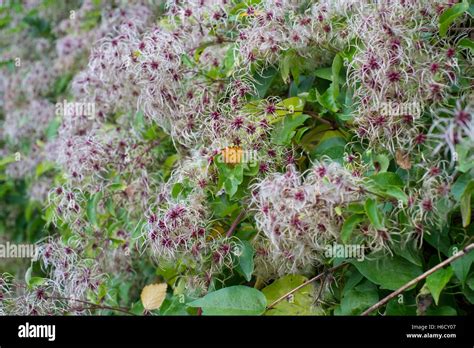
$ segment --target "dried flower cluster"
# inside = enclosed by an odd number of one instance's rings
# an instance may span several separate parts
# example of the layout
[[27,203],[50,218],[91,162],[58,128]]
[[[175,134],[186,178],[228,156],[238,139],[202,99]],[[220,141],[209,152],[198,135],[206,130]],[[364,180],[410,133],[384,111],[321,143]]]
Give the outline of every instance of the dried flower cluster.
[[337,212],[347,207],[348,203],[360,201],[364,196],[361,178],[355,176],[339,164],[334,162],[315,163],[306,175],[302,177],[293,167],[289,167],[284,174],[277,173],[269,176],[255,186],[254,203],[257,210],[255,217],[256,225],[263,232],[270,242],[268,246],[257,249],[257,254],[262,260],[262,265],[271,269],[275,267],[279,275],[299,273],[307,268],[323,261],[326,245],[338,240],[343,220]]

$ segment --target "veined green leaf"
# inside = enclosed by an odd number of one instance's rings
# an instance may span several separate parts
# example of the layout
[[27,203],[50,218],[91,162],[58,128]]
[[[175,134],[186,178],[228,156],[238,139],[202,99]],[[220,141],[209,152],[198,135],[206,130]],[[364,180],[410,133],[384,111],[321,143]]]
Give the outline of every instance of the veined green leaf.
[[237,247],[236,245],[236,250],[232,250],[238,261],[236,269],[239,273],[243,275],[247,281],[251,280],[254,269],[254,251],[253,247],[251,243],[247,241],[239,241]]
[[341,239],[344,244],[346,244],[349,240],[353,230],[357,225],[363,221],[364,221],[365,217],[364,215],[356,214],[355,214],[346,219],[342,227],[341,232]]
[[[265,315],[273,316],[274,315],[319,315],[324,314],[322,310],[314,304],[314,295],[315,293],[313,284],[308,284],[277,304],[266,312]],[[269,305],[290,291],[307,281],[307,278],[301,275],[287,275],[276,280],[271,284],[262,289],[262,292],[265,296]]]
[[290,115],[286,116],[283,120],[276,125],[272,132],[272,142],[278,145],[289,145],[291,142],[291,140],[296,133],[296,129],[304,123],[310,116],[302,114],[297,115]]
[[456,4],[451,7],[447,9],[440,15],[439,20],[439,32],[441,37],[445,36],[451,24],[459,17],[469,10],[469,3],[465,0],[460,3]]
[[236,286],[232,286],[208,293],[207,295],[188,304],[191,307],[201,307],[203,315],[262,315],[266,309],[267,301],[263,293],[254,288],[238,285]]
[[435,301],[436,305],[438,304],[440,294],[443,289],[447,284],[453,275],[453,271],[451,267],[445,269],[441,269],[432,274],[426,278],[426,282],[427,286],[431,293]]
[[385,289],[391,290],[395,290],[402,286],[411,280],[422,274],[422,268],[397,255],[392,257],[385,255],[378,257],[376,255],[372,255],[361,262],[354,260],[351,262],[358,270],[361,273],[372,282],[381,286]]
[[471,220],[471,201],[472,195],[474,192],[474,180],[471,180],[467,186],[466,187],[461,197],[460,204],[462,219],[463,223],[463,227],[467,227],[470,224]]
[[378,211],[377,203],[374,199],[368,198],[365,204],[365,211],[371,223],[375,228],[379,229],[383,229],[385,227],[384,226],[381,214],[379,210]]
[[98,203],[102,197],[102,192],[99,191],[91,196],[88,201],[87,203],[87,207],[86,212],[89,223],[93,225],[97,226],[98,223],[97,218],[97,207]]

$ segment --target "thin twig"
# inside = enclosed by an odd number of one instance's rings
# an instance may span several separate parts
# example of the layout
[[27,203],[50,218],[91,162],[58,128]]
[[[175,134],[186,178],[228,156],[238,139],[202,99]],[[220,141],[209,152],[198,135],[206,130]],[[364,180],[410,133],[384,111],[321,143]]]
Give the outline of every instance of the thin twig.
[[114,307],[103,305],[97,304],[87,301],[72,298],[64,297],[51,296],[47,296],[47,298],[51,299],[62,300],[74,301],[92,306],[96,309],[105,309],[110,310],[117,311],[131,315],[135,316],[137,314],[132,313],[125,309],[118,307]]
[[243,209],[236,218],[233,222],[226,234],[226,237],[231,237],[234,232],[234,231],[245,215],[246,213],[246,209]]
[[326,119],[324,118],[312,111],[306,110],[303,111],[303,112],[308,115],[316,119],[322,123],[326,124],[336,129],[338,128],[338,125],[334,122],[331,120]]
[[375,304],[361,314],[362,316],[366,316],[375,310],[379,308],[385,304],[390,300],[417,283],[421,280],[427,277],[438,270],[449,264],[457,259],[462,257],[469,253],[470,251],[474,249],[474,242],[463,249],[463,250],[450,257],[424,273],[421,275],[413,279]]
[[330,273],[344,266],[350,264],[346,262],[336,266],[332,267],[320,274],[319,274],[312,278],[306,281],[297,287],[288,292],[287,293],[276,300],[268,306],[267,307],[267,311],[272,308],[292,294],[309,284],[315,281],[324,276],[326,276]]
[[320,297],[321,297],[324,286],[327,279],[329,275],[325,273],[325,274],[322,280],[321,281],[320,287],[318,291],[318,293],[314,301],[315,306],[318,302]]

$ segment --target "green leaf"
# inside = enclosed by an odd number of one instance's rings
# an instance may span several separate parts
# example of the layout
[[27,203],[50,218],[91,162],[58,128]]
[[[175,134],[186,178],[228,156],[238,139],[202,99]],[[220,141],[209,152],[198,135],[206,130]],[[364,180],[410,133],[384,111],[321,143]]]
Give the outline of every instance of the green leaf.
[[105,283],[101,283],[98,289],[97,296],[98,303],[107,295],[108,291],[108,289]]
[[340,109],[337,102],[337,98],[339,94],[339,89],[337,84],[333,82],[332,82],[330,86],[322,95],[315,88],[314,90],[316,94],[316,98],[319,104],[324,108],[332,112],[336,112]]
[[[180,271],[181,264],[173,262],[169,260],[162,260],[164,261],[160,261],[160,263],[156,269],[155,270],[155,274],[163,278],[163,280],[171,286],[174,287],[176,281],[178,280],[176,276]],[[175,289],[176,292],[176,286],[174,289]]]
[[395,198],[399,201],[401,201],[405,204],[409,203],[408,202],[408,197],[406,193],[399,187],[391,185],[386,187],[385,188],[384,193],[390,196]]
[[0,168],[8,164],[16,161],[15,156],[15,154],[11,154],[11,155],[4,157],[0,159]]
[[244,175],[247,176],[251,177],[256,176],[259,172],[259,166],[257,161],[255,160],[251,160],[253,161],[246,162],[242,165],[244,165]]
[[351,261],[358,270],[361,273],[368,279],[374,283],[380,285],[382,288],[390,290],[395,290],[402,286],[411,280],[423,273],[421,267],[417,266],[403,258],[398,256],[389,257],[385,255],[381,257],[376,257],[376,255],[371,255],[370,260],[367,257],[364,261],[360,262],[353,260]]
[[368,188],[376,193],[380,195],[387,196],[395,198],[399,201],[401,201],[406,205],[408,201],[408,195],[402,190],[403,182],[399,175],[395,173],[389,172],[384,172],[373,175],[369,177]]
[[[305,102],[306,101],[302,98],[298,97],[293,97],[285,99],[284,100],[276,104],[277,109],[276,111],[276,115],[279,116],[285,116],[289,114],[292,115],[296,116],[301,115],[302,112],[304,108]],[[275,120],[271,120],[271,124],[278,121],[282,118],[276,118]]]
[[471,180],[471,174],[469,173],[465,173],[458,177],[456,181],[453,185],[451,189],[451,193],[456,200],[456,201],[460,201],[461,197],[464,192],[466,187],[469,183]]
[[472,291],[473,289],[474,291],[474,277],[472,277],[468,279],[466,283]]
[[130,310],[130,312],[136,315],[143,315],[143,314],[145,310],[144,308],[141,300],[139,300],[133,304]]
[[337,314],[348,315],[359,315],[366,309],[377,302],[378,302],[379,298],[377,287],[373,284],[368,281],[365,281],[346,292],[343,296],[341,300],[340,311],[341,312]]
[[239,205],[230,201],[225,194],[223,194],[219,196],[212,202],[211,203],[211,207],[214,213],[217,217],[223,217],[227,216],[231,214],[239,208]]
[[470,224],[471,220],[471,200],[472,194],[474,191],[474,180],[471,180],[467,186],[466,187],[461,197],[460,203],[461,213],[462,217],[463,227],[467,227]]
[[391,172],[383,172],[385,173],[380,173],[370,176],[370,179],[377,184],[383,187],[390,186],[388,185],[397,186],[403,186],[403,181],[398,174]]
[[377,207],[377,202],[373,199],[369,198],[365,203],[365,211],[371,223],[375,228],[380,229],[384,229],[384,225],[383,223],[381,214]]
[[181,53],[181,60],[183,64],[187,67],[192,68],[196,65],[195,64],[192,60],[187,54],[183,53],[182,55]]
[[378,172],[381,173],[386,172],[389,166],[390,162],[390,160],[387,155],[383,154],[379,154],[375,156],[373,160],[374,166],[378,165]]
[[310,117],[307,115],[301,114],[299,115],[289,115],[282,120],[281,122],[276,125],[272,132],[272,142],[278,145],[290,145],[291,140],[296,133],[296,129],[304,123]]
[[267,303],[266,299],[263,293],[256,289],[240,285],[228,287],[209,293],[205,296],[188,304],[191,307],[201,307],[203,315],[260,315],[264,313]]
[[68,73],[56,79],[54,86],[54,95],[57,96],[63,94],[66,90],[68,86],[74,75],[72,73]]
[[189,315],[186,304],[184,301],[184,295],[179,295],[181,296],[174,296],[170,298],[167,297],[164,301],[159,310],[161,316],[162,315],[172,316],[175,315],[183,316]]
[[295,142],[299,144],[301,141],[301,139],[304,135],[310,128],[311,127],[302,127],[298,129],[296,134],[293,138]]
[[348,219],[345,220],[341,230],[341,239],[344,244],[346,244],[349,240],[353,230],[358,224],[365,220],[365,216],[363,215],[356,215],[358,214],[350,216]]
[[471,50],[471,53],[474,53],[474,41],[468,38],[462,38],[458,43],[459,46],[465,48],[467,48]]
[[338,119],[344,122],[348,121],[353,119],[354,106],[353,99],[353,94],[352,89],[348,88],[342,90],[341,96],[343,96],[343,100],[342,103],[343,103],[341,112],[336,114]]
[[438,305],[439,297],[443,289],[447,284],[451,278],[453,274],[453,268],[449,267],[445,269],[440,269],[426,278],[426,282],[427,286],[431,293],[435,301],[436,305]]
[[337,89],[337,95],[339,92],[339,86],[338,88],[339,80],[339,74],[342,67],[343,63],[341,56],[338,54],[337,53],[335,57],[334,57],[331,69],[332,71],[332,81],[335,85],[335,87],[333,87]]
[[342,58],[340,54],[336,54],[333,60],[332,65],[333,66],[329,67],[319,68],[315,70],[314,75],[317,77],[337,83],[339,82],[339,74],[343,64],[343,62]]
[[54,119],[50,121],[47,128],[46,129],[46,136],[48,140],[51,140],[57,137],[58,130],[61,124],[61,120],[59,117],[55,117]]
[[[414,299],[412,304],[405,303],[407,295],[406,297],[404,293],[401,297],[395,298],[391,300],[387,303],[386,309],[384,315],[387,316],[416,316],[416,305]],[[399,300],[402,299],[402,301]]]
[[112,184],[107,188],[112,192],[116,192],[125,191],[123,190],[127,189],[127,185],[125,183],[119,182],[117,182]]
[[90,11],[86,13],[85,18],[81,20],[81,24],[80,27],[82,31],[89,31],[95,27],[100,22],[101,18],[101,12],[98,8],[97,10]]
[[[243,180],[243,172],[241,176],[239,171],[238,173],[237,171],[237,175],[234,175],[227,178],[224,182],[224,186],[226,193],[230,196],[228,197],[232,197],[234,196]],[[243,167],[241,166],[237,166],[241,168]]]
[[411,241],[407,243],[402,243],[394,237],[393,251],[398,255],[411,262],[416,265],[421,267],[423,265],[422,260],[421,253],[414,242],[415,241]]
[[332,69],[331,67],[328,67],[324,68],[320,68],[315,70],[315,76],[327,80],[332,81]]
[[468,145],[469,144],[462,144],[462,143],[456,145],[455,150],[458,156],[456,169],[461,172],[465,173],[469,171],[473,168],[474,168],[474,162],[472,159],[474,156],[474,149],[473,147]]
[[457,310],[449,306],[443,306],[441,307],[433,308],[431,307],[427,309],[426,314],[428,316],[456,316],[457,314]]
[[30,288],[34,288],[38,286],[42,285],[46,283],[46,279],[41,277],[31,277],[28,283],[28,285]]
[[354,267],[350,267],[352,268],[348,268],[347,272],[345,272],[345,276],[346,278],[342,294],[343,295],[345,294],[352,289],[364,279],[365,279],[361,273],[357,271]]
[[171,192],[171,196],[175,199],[177,199],[182,191],[184,190],[184,185],[178,182],[173,185]]
[[277,76],[278,71],[277,69],[273,67],[269,67],[260,74],[256,74],[252,77],[255,79],[255,85],[257,90],[258,96],[258,98],[263,98],[266,96],[267,92],[276,76]]
[[437,228],[431,230],[430,234],[425,233],[423,237],[427,242],[437,249],[441,251],[444,255],[448,256],[449,252],[449,249],[451,245],[451,241],[449,235],[449,228],[444,227],[442,228]]
[[290,67],[290,71],[293,78],[293,83],[297,85],[300,81],[300,65],[295,62],[293,62],[293,63]]
[[87,207],[86,212],[89,223],[93,225],[97,226],[98,222],[97,221],[97,207],[98,203],[102,197],[102,192],[97,192],[90,197],[87,203]]
[[308,152],[312,151],[314,148],[321,140],[324,135],[329,132],[333,132],[334,131],[330,131],[331,127],[326,124],[322,124],[317,126],[313,129],[308,132],[306,132],[304,136],[302,138],[300,144],[303,149]]
[[[316,94],[316,99],[321,106],[328,110],[332,112],[337,112],[339,109],[338,97],[339,95],[339,74],[343,64],[342,57],[337,53],[333,60],[331,68],[331,83],[329,88],[321,95],[317,89],[314,89],[314,93]],[[317,72],[323,76],[327,77],[327,70]]]
[[40,162],[36,168],[36,178],[38,178],[43,174],[55,168],[55,164],[51,162],[45,161],[41,162]]
[[52,221],[53,221],[55,209],[53,205],[51,205],[46,208],[44,216],[44,220],[46,221],[46,226],[49,226]]
[[469,4],[466,0],[453,6],[447,9],[440,15],[439,20],[439,32],[441,37],[445,36],[451,24],[459,17],[469,10]]
[[365,210],[364,205],[363,205],[359,203],[350,203],[347,207],[347,211],[357,214],[365,214]]
[[280,59],[279,69],[280,71],[281,77],[284,83],[288,83],[289,81],[290,71],[290,67],[292,56],[293,55],[288,53],[284,55],[282,59]]
[[27,270],[25,273],[25,283],[28,285],[32,277],[32,271],[33,265],[31,265]]
[[254,250],[252,245],[249,241],[242,240],[238,242],[238,246],[235,254],[238,258],[238,263],[236,269],[239,273],[243,275],[247,281],[251,280],[254,269]]
[[179,159],[180,158],[179,154],[174,154],[167,157],[167,158],[163,164],[163,167],[165,174],[166,179],[169,175],[174,166]]
[[227,50],[224,60],[224,68],[226,72],[226,76],[230,76],[232,73],[234,69],[235,61],[235,53],[236,49],[235,44],[231,44]]
[[[471,252],[467,254],[452,262],[451,266],[457,278],[464,284],[469,274],[472,263],[474,263],[474,252]],[[461,249],[460,247],[454,246],[450,248],[450,254],[453,255]]]
[[229,197],[233,197],[237,191],[240,185],[243,181],[243,174],[244,168],[242,163],[234,164],[227,164],[223,162],[222,155],[219,155],[221,159],[217,161],[216,164],[219,170],[219,181],[218,186],[224,188]]
[[344,156],[345,151],[346,141],[344,137],[342,137],[340,132],[334,131],[329,131],[324,134],[319,143],[315,147],[311,152],[310,155],[313,158],[320,158],[323,156],[327,156],[335,160],[342,160]]
[[[274,306],[265,313],[267,315],[313,315],[322,314],[321,310],[314,306],[314,285],[308,284]],[[262,292],[265,296],[268,304],[272,303],[295,288],[307,281],[307,278],[301,275],[286,275],[264,288]]]
[[4,15],[4,16],[0,18],[0,29],[6,28],[10,23],[12,18],[10,15]]
[[39,37],[50,38],[53,36],[51,30],[51,24],[47,21],[44,19],[39,17],[35,14],[27,14],[29,15],[23,18],[23,22],[29,25],[30,32],[33,37],[37,38]]
[[25,217],[27,221],[30,221],[32,217],[34,210],[35,212],[36,205],[37,205],[35,201],[30,200],[25,208]]
[[298,96],[302,97],[304,96],[307,98],[308,93],[310,90],[314,82],[315,78],[314,76],[309,76],[301,75],[299,78],[299,82],[293,81],[290,86],[290,90],[289,92],[291,97]]

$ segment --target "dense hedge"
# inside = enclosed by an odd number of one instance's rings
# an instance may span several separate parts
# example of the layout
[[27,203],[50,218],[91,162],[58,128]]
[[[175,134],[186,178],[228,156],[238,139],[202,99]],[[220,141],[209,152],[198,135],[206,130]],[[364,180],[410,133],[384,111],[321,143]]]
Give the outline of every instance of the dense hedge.
[[[38,249],[31,260],[0,262],[0,314],[134,314],[177,315],[235,314],[358,315],[413,279],[418,281],[368,312],[389,315],[467,315],[474,298],[471,208],[474,185],[474,131],[472,87],[474,42],[468,37],[473,7],[468,1],[402,0],[373,2],[358,0],[308,0],[66,1],[7,1],[0,9],[1,80],[0,87],[0,234],[0,243],[34,243]],[[429,275],[423,273],[448,260]]]

